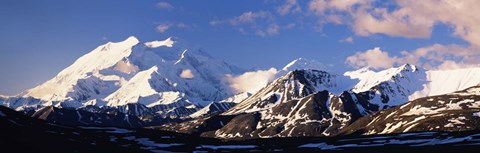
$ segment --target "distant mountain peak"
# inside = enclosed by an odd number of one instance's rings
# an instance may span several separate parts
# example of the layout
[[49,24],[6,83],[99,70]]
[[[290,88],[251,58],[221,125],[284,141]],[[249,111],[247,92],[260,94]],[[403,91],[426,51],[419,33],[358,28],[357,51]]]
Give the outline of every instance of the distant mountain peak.
[[283,71],[290,71],[304,69],[309,69],[322,70],[326,70],[327,68],[326,66],[319,62],[314,60],[310,60],[305,58],[298,58],[292,61],[282,68]]
[[[186,48],[187,44],[179,44],[170,37],[164,40],[159,40],[142,43],[135,37],[131,36],[121,42],[109,42],[98,47],[78,59],[71,65],[60,72],[57,76],[42,84],[25,92],[20,96],[40,99],[46,103],[57,102],[55,104],[68,102],[73,107],[89,105],[95,105],[122,106],[126,104],[137,103],[152,107],[157,104],[184,103],[189,101],[202,106],[234,95],[226,81],[222,81],[225,75],[243,73],[243,71],[220,60],[215,59],[199,49]],[[190,79],[185,79],[180,74],[184,71],[190,72]],[[24,105],[30,105],[27,101]]]
[[396,69],[401,72],[422,72],[426,71],[422,68],[415,65],[409,64],[408,63],[403,65],[402,65],[397,68]]
[[399,69],[409,70],[413,70],[414,71],[418,69],[418,67],[414,65],[407,63],[405,64],[404,64],[398,68],[401,68]]

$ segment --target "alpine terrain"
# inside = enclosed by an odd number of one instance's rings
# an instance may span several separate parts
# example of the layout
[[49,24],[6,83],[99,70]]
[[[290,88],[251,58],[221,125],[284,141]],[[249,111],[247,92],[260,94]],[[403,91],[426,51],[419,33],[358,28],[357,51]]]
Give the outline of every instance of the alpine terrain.
[[[377,71],[367,67],[343,73],[334,73],[330,68],[315,61],[302,58],[296,59],[274,73],[270,82],[259,90],[252,93],[239,91],[234,88],[230,79],[257,70],[240,68],[214,58],[200,49],[193,48],[171,37],[161,41],[141,42],[133,36],[121,42],[110,42],[100,46],[79,58],[53,78],[16,96],[0,96],[0,111],[1,122],[11,128],[35,129],[38,124],[41,128],[62,133],[106,131],[113,130],[116,135],[105,135],[94,139],[124,144],[128,141],[135,141],[138,145],[149,146],[147,150],[162,148],[149,139],[146,133],[160,132],[162,136],[195,139],[195,143],[181,140],[181,144],[176,144],[169,140],[165,147],[173,151],[182,151],[207,150],[209,144],[203,144],[202,140],[215,141],[215,145],[232,140],[243,141],[247,144],[243,149],[262,148],[253,144],[257,141],[269,141],[289,137],[296,141],[288,146],[295,148],[327,150],[345,148],[348,142],[357,147],[363,143],[356,139],[360,137],[373,141],[363,141],[365,146],[378,146],[382,144],[420,146],[459,143],[476,143],[480,140],[476,134],[480,126],[480,67],[445,70],[428,70],[415,65],[408,64]],[[416,141],[409,141],[412,132],[429,138]],[[189,146],[187,150],[178,149],[183,145]],[[344,139],[345,144],[340,144],[336,139]],[[269,143],[274,149],[278,144]],[[392,137],[376,137],[379,135],[387,135]],[[54,134],[63,139],[65,135]],[[332,140],[327,142],[317,143],[322,140]],[[76,135],[72,140],[80,141]]]

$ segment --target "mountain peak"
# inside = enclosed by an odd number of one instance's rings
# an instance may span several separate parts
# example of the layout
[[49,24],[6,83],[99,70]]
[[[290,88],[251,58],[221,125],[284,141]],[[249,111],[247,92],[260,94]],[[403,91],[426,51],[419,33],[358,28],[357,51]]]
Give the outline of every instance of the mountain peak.
[[253,95],[247,98],[243,101],[224,114],[228,114],[227,115],[244,113],[245,112],[253,112],[268,109],[279,104],[280,103],[288,101],[305,97],[311,94],[326,90],[330,91],[332,89],[334,90],[338,86],[337,81],[337,75],[332,75],[327,72],[318,70],[308,70],[303,69],[291,71],[266,86],[258,91]]
[[140,41],[134,36],[130,36],[125,40],[123,42],[127,43],[127,42],[135,44],[138,44]]
[[425,71],[421,71],[419,70],[423,70],[414,65],[409,64],[405,64],[403,65],[395,68],[391,68],[377,72],[375,72],[367,68],[363,68],[355,71],[346,72],[344,75],[349,77],[353,79],[358,79],[360,80],[358,84],[354,87],[354,92],[361,92],[369,90],[373,87],[383,82],[388,81],[393,81],[391,80],[397,77],[395,76],[404,77],[421,77],[426,74],[420,73]]
[[414,65],[410,64],[406,63],[408,64],[405,64],[397,68],[398,70],[410,72],[415,72],[420,70],[421,68],[418,67]]
[[297,58],[288,64],[284,67],[281,69],[284,71],[290,71],[304,69],[308,69],[325,70],[326,68],[326,66],[319,62],[314,60],[309,60],[305,58]]

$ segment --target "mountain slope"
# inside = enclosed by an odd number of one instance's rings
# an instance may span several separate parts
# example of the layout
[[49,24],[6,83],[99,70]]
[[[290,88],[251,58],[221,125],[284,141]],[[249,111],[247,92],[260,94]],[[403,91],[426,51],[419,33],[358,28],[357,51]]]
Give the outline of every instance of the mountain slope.
[[396,68],[392,68],[377,72],[372,71],[367,68],[363,68],[356,71],[346,72],[345,75],[353,79],[358,79],[359,81],[352,89],[352,91],[364,99],[379,106],[379,110],[382,109],[400,105],[406,102],[425,97],[446,94],[457,91],[463,90],[469,87],[475,86],[480,84],[480,80],[476,79],[476,78],[480,77],[480,68],[467,68],[451,70],[431,70],[427,71],[414,65],[406,64]]
[[336,75],[330,74],[324,71],[312,70],[297,70],[289,72],[285,75],[274,81],[256,93],[244,100],[240,103],[223,114],[227,115],[231,115],[243,113],[248,112],[253,112],[265,110],[271,108],[277,104],[278,104],[295,99],[301,98],[320,91],[324,90],[333,89],[337,87]]
[[[464,69],[427,71],[414,65],[407,64],[377,72],[372,71],[366,68],[339,75],[323,71],[328,68],[318,62],[301,58],[292,61],[274,75],[275,80],[252,95],[246,93],[235,95],[227,76],[240,76],[245,70],[230,65],[221,60],[215,59],[199,49],[195,50],[171,38],[161,41],[155,41],[142,43],[133,36],[121,42],[102,45],[77,60],[50,80],[15,97],[0,97],[0,103],[16,110],[30,113],[37,112],[38,116],[51,116],[49,122],[70,122],[61,118],[62,111],[72,114],[71,119],[80,122],[91,122],[96,125],[95,121],[106,119],[101,113],[116,112],[121,115],[135,116],[140,121],[161,124],[169,122],[170,118],[182,119],[193,119],[190,125],[181,124],[164,126],[186,129],[185,131],[196,131],[206,136],[226,138],[241,138],[303,136],[327,136],[334,135],[360,117],[400,105],[419,98],[444,94],[461,90],[480,84],[480,68],[468,68]],[[93,116],[94,119],[84,120],[77,112],[92,113],[84,116]],[[209,131],[195,130],[193,125],[204,126]],[[207,125],[193,122],[212,122]],[[241,129],[236,125],[247,125]],[[211,119],[220,117],[221,121]],[[165,118],[165,122],[157,121]]]
[[63,109],[52,107],[54,106],[49,106],[41,109],[35,112],[32,117],[48,121],[56,124],[70,126],[107,126],[114,127],[135,128],[142,127],[144,123],[134,116],[129,116],[125,114],[113,111],[106,113],[94,113],[86,111],[80,110]]
[[[110,42],[100,46],[89,53],[81,57],[72,64],[50,80],[15,97],[5,98],[1,104],[18,110],[29,109],[36,109],[47,106],[53,106],[61,108],[78,109],[93,106],[103,109],[109,109],[116,108],[124,113],[140,116],[148,115],[175,116],[187,116],[215,101],[220,101],[234,95],[234,93],[225,77],[227,75],[236,75],[244,72],[244,70],[228,64],[223,61],[215,59],[201,50],[191,50],[185,45],[169,38],[165,40],[142,43],[135,37],[130,37],[126,40],[116,43]],[[133,113],[126,108],[132,106],[143,109],[144,105],[148,110],[142,109]]]
[[350,134],[354,133],[361,134],[384,134],[427,131],[444,131],[449,132],[479,130],[480,128],[480,87],[476,86],[457,92],[443,95],[421,98],[393,108],[384,110],[359,119],[349,127],[342,131],[342,134]]
[[[164,125],[158,128],[177,132],[196,133],[203,136],[230,139],[240,139],[274,137],[323,136],[336,136],[346,128],[352,127],[352,123],[363,116],[368,116],[382,110],[398,106],[408,102],[409,96],[423,89],[426,79],[426,72],[412,65],[407,64],[400,67],[386,70],[376,74],[358,75],[367,71],[355,74],[346,74],[351,77],[356,75],[361,81],[353,88],[337,94],[330,92],[335,90],[342,78],[322,71],[310,70],[299,70],[293,71],[279,78],[222,114],[210,116],[179,124],[175,123]],[[222,118],[216,122],[211,118]],[[199,126],[204,130],[197,130]],[[381,126],[374,126],[382,130]],[[467,77],[458,80],[467,80]],[[371,80],[361,80],[367,78]],[[205,124],[206,120],[210,123]]]
[[154,128],[178,132],[201,135],[203,136],[230,139],[262,138],[269,137],[287,137],[310,136],[323,136],[335,133],[361,116],[360,105],[351,97],[349,92],[344,92],[338,97],[326,90],[335,88],[337,84],[336,76],[323,71],[311,70],[295,70],[276,80],[224,113],[205,117],[182,123],[173,123]]
[[349,76],[353,79],[358,79],[360,80],[352,89],[353,92],[359,94],[363,98],[371,103],[375,104],[381,109],[387,108],[399,105],[409,101],[409,96],[422,89],[426,79],[426,75],[424,70],[413,65],[406,64],[396,68],[392,68],[375,73],[367,69],[361,69],[354,72],[348,72],[344,75]]
[[328,67],[323,64],[319,62],[314,60],[310,60],[305,58],[298,58],[294,60],[285,65],[284,67],[277,72],[276,77],[281,77],[288,73],[288,72],[296,70],[317,70],[328,71]]
[[100,71],[107,69],[113,69],[114,72],[119,70],[114,68],[116,65],[127,57],[132,53],[132,47],[138,44],[140,42],[134,37],[130,37],[122,42],[114,43],[110,42],[104,45],[98,47],[89,53],[81,57],[68,67],[60,72],[57,76],[41,85],[27,91],[20,95],[25,96],[29,96],[41,99],[45,101],[54,101],[77,100],[85,100],[91,97],[101,97],[109,94],[119,87],[114,84],[119,82],[121,78],[112,76],[108,77],[101,74]]
[[431,70],[426,72],[427,78],[427,84],[425,84],[423,90],[417,92],[410,96],[410,101],[421,97],[441,95],[463,90],[475,86],[480,85],[480,80],[478,79],[480,76],[480,67],[474,67],[472,68],[464,68],[448,70]]

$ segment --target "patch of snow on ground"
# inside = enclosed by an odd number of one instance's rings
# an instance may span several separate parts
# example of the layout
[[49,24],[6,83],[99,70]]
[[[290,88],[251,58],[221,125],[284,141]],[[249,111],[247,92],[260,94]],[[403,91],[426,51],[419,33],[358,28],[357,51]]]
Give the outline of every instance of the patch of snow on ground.
[[480,117],[480,112],[477,112],[473,113],[473,116],[476,117]]
[[327,144],[328,143],[308,143],[310,144],[305,144],[298,147],[301,148],[320,148],[326,150],[338,148],[336,146]]
[[220,149],[251,149],[256,148],[259,146],[251,145],[222,145],[218,146],[212,145],[201,145],[195,148],[198,149],[206,148],[215,150]]
[[464,103],[471,103],[475,101],[472,99],[464,99],[466,100],[459,101],[455,103],[451,103],[451,102],[447,104],[446,105],[448,109],[457,109],[459,110],[463,108],[460,106],[460,105]]
[[427,115],[440,113],[438,111],[430,108],[419,106],[421,105],[418,105],[414,107],[409,111],[401,115],[402,116],[419,115]]
[[450,123],[449,123],[444,126],[445,127],[454,127],[454,124]]
[[378,134],[383,134],[392,133],[394,131],[396,131],[394,130],[401,127],[406,123],[408,122],[406,121],[401,121],[403,122],[398,122],[395,124],[387,123],[386,128],[381,132]]
[[409,125],[410,126],[403,131],[404,132],[408,132],[411,128],[415,127],[418,123],[417,122],[426,118],[425,116],[421,116],[416,118],[411,122],[413,124]]
[[411,145],[414,146],[430,146],[434,145],[445,144],[461,142],[470,140],[474,139],[470,136],[466,136],[468,137],[463,137],[457,138],[449,137],[445,139],[433,139],[430,141],[426,143],[415,145]]
[[85,127],[81,126],[79,127],[83,129],[94,130],[106,130],[107,133],[116,133],[118,134],[131,133],[136,131],[124,129],[112,127]]
[[467,119],[463,116],[460,117],[455,119],[456,118],[452,119],[449,119],[448,121],[454,124],[466,124],[462,121],[460,120],[464,120]]
[[467,90],[470,94],[480,95],[480,88],[476,87],[475,88],[471,88]]
[[165,148],[177,146],[181,146],[185,144],[177,143],[169,143],[165,144],[161,143],[157,143],[147,138],[139,138],[134,140],[139,144],[142,145],[149,147],[154,147]]

